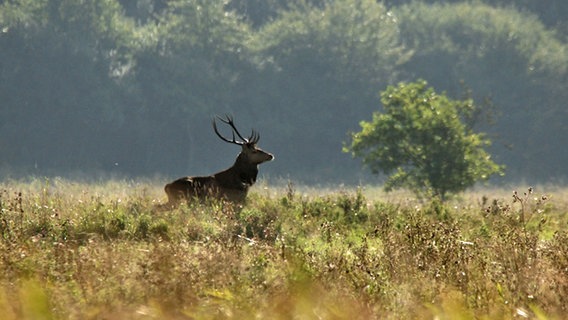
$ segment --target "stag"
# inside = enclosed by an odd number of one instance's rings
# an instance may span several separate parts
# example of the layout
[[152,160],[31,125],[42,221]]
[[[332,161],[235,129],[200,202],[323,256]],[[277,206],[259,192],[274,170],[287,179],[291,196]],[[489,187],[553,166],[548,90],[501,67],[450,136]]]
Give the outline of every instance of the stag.
[[[182,200],[189,201],[193,199],[197,199],[201,200],[208,198],[224,199],[231,202],[240,203],[244,201],[250,188],[256,181],[258,170],[258,165],[264,162],[271,161],[274,157],[273,155],[260,149],[256,146],[260,138],[259,133],[253,130],[251,134],[248,138],[244,138],[239,132],[235,126],[232,117],[227,115],[225,119],[217,116],[220,121],[230,126],[232,130],[232,139],[230,140],[221,135],[217,127],[216,119],[214,118],[212,123],[214,131],[220,139],[228,143],[238,145],[242,148],[233,165],[227,169],[209,176],[185,177],[180,178],[170,183],[165,186],[165,191],[168,197],[168,206],[173,207],[177,206]],[[240,139],[240,141],[236,140],[235,133]]]

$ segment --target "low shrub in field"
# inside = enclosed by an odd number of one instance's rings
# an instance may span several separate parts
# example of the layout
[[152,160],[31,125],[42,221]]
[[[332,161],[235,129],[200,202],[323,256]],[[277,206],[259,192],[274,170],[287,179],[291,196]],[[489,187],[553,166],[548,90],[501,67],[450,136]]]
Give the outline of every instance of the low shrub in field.
[[90,185],[59,181],[41,183],[35,180],[28,184],[8,183],[0,187],[0,306],[6,319],[38,318],[71,319],[123,319],[302,318],[345,319],[362,318],[471,318],[560,317],[568,311],[568,252],[565,244],[568,239],[566,205],[549,200],[549,196],[535,196],[531,190],[524,195],[514,194],[512,199],[442,202],[435,199],[425,202],[403,199],[386,202],[369,200],[362,189],[328,193],[322,196],[302,195],[291,189],[273,196],[251,195],[245,205],[237,206],[223,202],[183,205],[172,211],[155,211],[160,194],[152,195],[148,185],[111,182],[100,185]]

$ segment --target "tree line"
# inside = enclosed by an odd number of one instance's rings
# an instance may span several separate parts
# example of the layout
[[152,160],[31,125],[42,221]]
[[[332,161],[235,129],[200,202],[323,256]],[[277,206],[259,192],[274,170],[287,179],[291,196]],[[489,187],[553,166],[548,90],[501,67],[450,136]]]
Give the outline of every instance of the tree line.
[[438,91],[457,98],[469,96],[486,107],[477,124],[494,142],[489,151],[497,162],[507,165],[507,179],[559,182],[566,177],[564,167],[568,159],[564,140],[568,115],[565,108],[567,82],[566,5],[562,0],[549,3],[555,10],[532,1],[432,1],[317,0],[307,1],[259,0],[121,0],[17,0],[0,2],[0,170],[5,174],[57,174],[106,172],[131,175],[170,175],[210,173],[231,163],[238,150],[222,144],[212,132],[210,120],[214,114],[232,113],[240,128],[254,128],[261,133],[260,146],[276,155],[276,160],[265,168],[273,176],[315,181],[356,181],[367,178],[359,162],[340,152],[351,131],[358,130],[358,123],[382,108],[378,93],[394,83],[424,79]]

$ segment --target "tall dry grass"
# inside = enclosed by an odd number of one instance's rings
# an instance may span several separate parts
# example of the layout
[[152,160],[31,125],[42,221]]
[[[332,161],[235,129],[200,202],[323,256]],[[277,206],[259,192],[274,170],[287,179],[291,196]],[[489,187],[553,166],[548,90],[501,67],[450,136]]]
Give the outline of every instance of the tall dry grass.
[[332,190],[297,188],[292,185],[274,188],[262,183],[241,208],[221,202],[183,206],[170,212],[155,212],[154,207],[166,198],[155,182],[106,181],[98,183],[79,183],[58,179],[33,179],[25,182],[4,182],[0,187],[0,305],[2,319],[291,319],[391,319],[410,318],[465,319],[562,318],[568,311],[568,222],[566,189],[540,187],[530,191],[523,188],[513,198],[513,190],[477,190],[445,203],[436,199],[418,200],[405,193],[383,199],[383,194],[374,187]]

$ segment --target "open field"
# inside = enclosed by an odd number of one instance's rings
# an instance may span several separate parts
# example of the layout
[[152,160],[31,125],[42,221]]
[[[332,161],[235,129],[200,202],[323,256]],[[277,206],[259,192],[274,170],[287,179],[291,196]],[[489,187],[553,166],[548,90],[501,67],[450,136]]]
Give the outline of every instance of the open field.
[[384,194],[377,188],[336,190],[313,189],[290,186],[274,187],[259,183],[244,208],[218,202],[201,205],[183,206],[173,211],[155,212],[154,207],[166,199],[161,186],[153,182],[108,181],[88,184],[56,179],[35,179],[25,182],[2,182],[0,192],[0,319],[421,319],[563,319],[568,311],[568,190],[556,187],[537,187],[532,193],[520,186],[515,201],[512,190],[477,190],[445,203],[436,200],[418,201],[409,194]]

